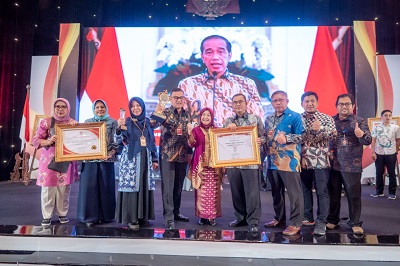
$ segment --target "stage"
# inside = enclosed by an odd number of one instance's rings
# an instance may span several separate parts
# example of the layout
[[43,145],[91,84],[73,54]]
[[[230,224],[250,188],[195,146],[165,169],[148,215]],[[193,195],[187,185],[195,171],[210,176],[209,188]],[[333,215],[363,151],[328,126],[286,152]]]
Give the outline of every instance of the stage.
[[60,224],[55,216],[50,227],[40,227],[41,218],[40,203],[40,188],[33,184],[26,186],[21,183],[1,182],[0,188],[0,263],[24,264],[79,265],[233,265],[335,265],[377,265],[397,265],[400,260],[399,238],[400,232],[400,207],[397,200],[389,200],[385,198],[372,198],[368,195],[375,190],[372,186],[362,186],[362,217],[365,236],[354,236],[346,223],[347,209],[347,198],[342,196],[342,223],[338,229],[328,231],[326,236],[313,236],[313,226],[303,226],[300,235],[289,237],[281,235],[285,227],[265,228],[262,224],[273,218],[271,191],[261,191],[262,207],[262,218],[260,222],[261,234],[249,234],[246,226],[233,229],[227,225],[234,219],[229,185],[224,184],[222,194],[222,217],[218,218],[216,227],[197,225],[198,220],[194,215],[194,196],[192,191],[183,191],[181,212],[191,220],[187,223],[176,222],[176,229],[170,232],[164,230],[160,185],[158,181],[155,196],[156,220],[149,225],[138,230],[131,230],[125,225],[114,223],[102,224],[89,228],[76,220],[76,205],[79,182],[74,183],[72,188],[69,214],[70,224]]

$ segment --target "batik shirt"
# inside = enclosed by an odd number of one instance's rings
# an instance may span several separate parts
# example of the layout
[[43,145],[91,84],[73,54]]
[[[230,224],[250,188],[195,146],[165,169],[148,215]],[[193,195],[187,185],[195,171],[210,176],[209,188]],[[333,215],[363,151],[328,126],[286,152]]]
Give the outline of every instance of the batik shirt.
[[375,150],[375,154],[376,153],[380,155],[391,155],[396,153],[397,152],[396,143],[396,139],[400,139],[400,127],[397,125],[393,124],[383,125],[385,124],[380,124],[374,126],[371,133],[371,137],[376,138]]
[[[160,145],[161,153],[162,158],[166,158],[169,162],[187,162],[187,154],[192,152],[188,145],[188,136],[187,125],[192,122],[189,112],[182,109],[180,113],[175,109],[171,107],[165,109],[163,113],[167,118],[162,124],[161,131]],[[179,134],[181,130],[182,134]]]
[[[267,117],[265,123],[265,128],[267,136],[268,158],[268,169],[292,172],[300,172],[301,168],[300,165],[301,151],[302,135],[304,128],[301,115],[287,108],[281,115],[272,114]],[[279,132],[284,132],[286,139],[286,144],[280,144],[274,140]]]
[[[337,133],[337,138],[330,142],[330,149],[334,157],[332,170],[355,173],[362,173],[362,165],[363,145],[370,145],[372,140],[371,134],[369,130],[368,125],[363,118],[356,116],[353,114],[342,120],[339,119],[339,115],[338,114],[333,117],[336,127]],[[359,127],[365,134],[360,138],[355,135],[354,130],[357,122]]]
[[[301,167],[305,169],[317,169],[330,168],[329,149],[329,141],[333,140],[337,137],[337,133],[334,121],[332,117],[317,111],[311,116],[308,118],[306,112],[302,113],[302,116],[305,127],[305,130],[302,136],[303,141],[302,148],[302,156]],[[317,131],[313,129],[313,124],[317,119],[321,124],[321,129]]]
[[189,77],[181,81],[178,86],[183,90],[186,97],[189,101],[188,105],[195,100],[200,100],[201,104],[201,108],[208,107],[214,111],[214,124],[218,127],[222,127],[224,119],[235,115],[232,106],[232,97],[237,94],[240,93],[244,95],[247,101],[247,111],[260,117],[264,116],[259,94],[254,81],[246,77],[233,74],[227,70],[224,75],[217,79],[214,79],[208,72]]
[[[243,116],[239,117],[238,115],[235,115],[224,120],[224,127],[226,127],[230,124],[234,124],[239,127],[244,126],[257,126],[258,137],[262,138],[261,139],[261,144],[264,145],[266,140],[265,139],[265,131],[263,123],[261,118],[253,114],[250,114],[246,112]],[[259,165],[247,165],[245,166],[238,166],[234,168],[247,169],[259,169]]]

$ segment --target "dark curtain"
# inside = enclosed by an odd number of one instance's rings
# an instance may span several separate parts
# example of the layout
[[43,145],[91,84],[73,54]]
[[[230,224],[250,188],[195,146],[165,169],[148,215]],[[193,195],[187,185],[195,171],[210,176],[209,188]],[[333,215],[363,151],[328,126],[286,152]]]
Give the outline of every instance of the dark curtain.
[[[30,79],[30,72],[31,58],[33,51],[35,27],[34,20],[35,9],[18,7],[13,4],[16,2],[6,1],[1,1],[0,6],[0,156],[1,160],[0,181],[8,180],[15,163],[14,158],[15,154],[21,150],[21,141],[19,138],[19,133],[25,97],[27,92],[26,87]],[[33,0],[28,3],[33,6],[38,3]],[[20,5],[27,4],[23,0]]]

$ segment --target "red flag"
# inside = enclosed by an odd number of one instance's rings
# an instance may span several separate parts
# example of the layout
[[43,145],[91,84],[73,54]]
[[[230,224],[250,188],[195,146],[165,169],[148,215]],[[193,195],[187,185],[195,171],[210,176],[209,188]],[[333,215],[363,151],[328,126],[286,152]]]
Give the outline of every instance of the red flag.
[[121,107],[125,107],[128,103],[128,99],[121,61],[115,29],[113,28],[106,28],[104,32],[100,47],[97,54],[87,83],[86,90],[87,93],[92,102],[97,99],[103,99],[107,104],[110,116],[116,119],[120,116],[119,112]]
[[29,97],[30,91],[28,88],[27,92],[24,106],[22,119],[21,124],[20,132],[21,146],[21,151],[23,148],[25,143],[29,142],[30,138],[30,134],[29,117]]
[[309,71],[307,80],[304,91],[313,91],[317,93],[319,98],[319,103],[318,110],[329,115],[333,115],[337,113],[335,105],[337,96],[347,92],[346,86],[344,80],[336,54],[332,44],[332,40],[327,26],[319,26],[316,37],[314,51]]

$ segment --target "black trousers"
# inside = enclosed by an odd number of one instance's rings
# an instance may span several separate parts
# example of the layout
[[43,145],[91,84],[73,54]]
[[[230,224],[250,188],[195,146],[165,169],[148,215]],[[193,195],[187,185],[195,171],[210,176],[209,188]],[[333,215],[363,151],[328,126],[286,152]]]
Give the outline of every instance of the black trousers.
[[396,154],[388,155],[381,155],[377,154],[377,158],[375,162],[376,172],[376,192],[380,194],[382,194],[384,190],[384,176],[383,178],[384,172],[385,166],[386,166],[388,174],[389,174],[389,193],[390,195],[394,195],[396,194],[397,186],[397,182],[395,170],[396,166],[397,159],[397,155]]
[[302,225],[302,221],[304,216],[304,203],[303,194],[299,172],[291,172],[275,170],[267,169],[267,175],[271,184],[273,201],[273,205],[275,212],[275,219],[281,223],[286,223],[285,196],[285,186],[286,188],[290,203],[290,218],[289,225],[298,227]]
[[165,222],[170,220],[174,220],[174,214],[180,214],[181,197],[184,179],[186,175],[187,166],[187,162],[169,162],[167,159],[163,158],[161,162],[161,187],[163,203],[163,213]]
[[339,172],[341,171],[332,170],[330,173],[329,185],[328,186],[330,197],[330,209],[327,221],[328,223],[339,224],[340,220],[341,197],[342,185],[343,184],[347,197],[348,203],[349,215],[349,219],[348,224],[350,227],[359,226],[363,225],[361,220],[360,222],[361,208],[361,173]]
[[253,169],[227,168],[227,174],[231,188],[232,200],[234,209],[234,213],[238,221],[246,220],[248,224],[253,224],[258,225],[261,215],[261,208],[259,186],[259,169]]
[[318,205],[317,214],[317,220],[322,223],[326,223],[329,212],[329,201],[330,203],[328,187],[329,177],[329,169],[302,169],[302,172],[300,173],[302,184],[303,193],[304,201],[304,218],[310,221],[314,221],[313,210],[313,197],[312,188],[314,183],[315,185],[316,192],[317,198],[317,207]]

